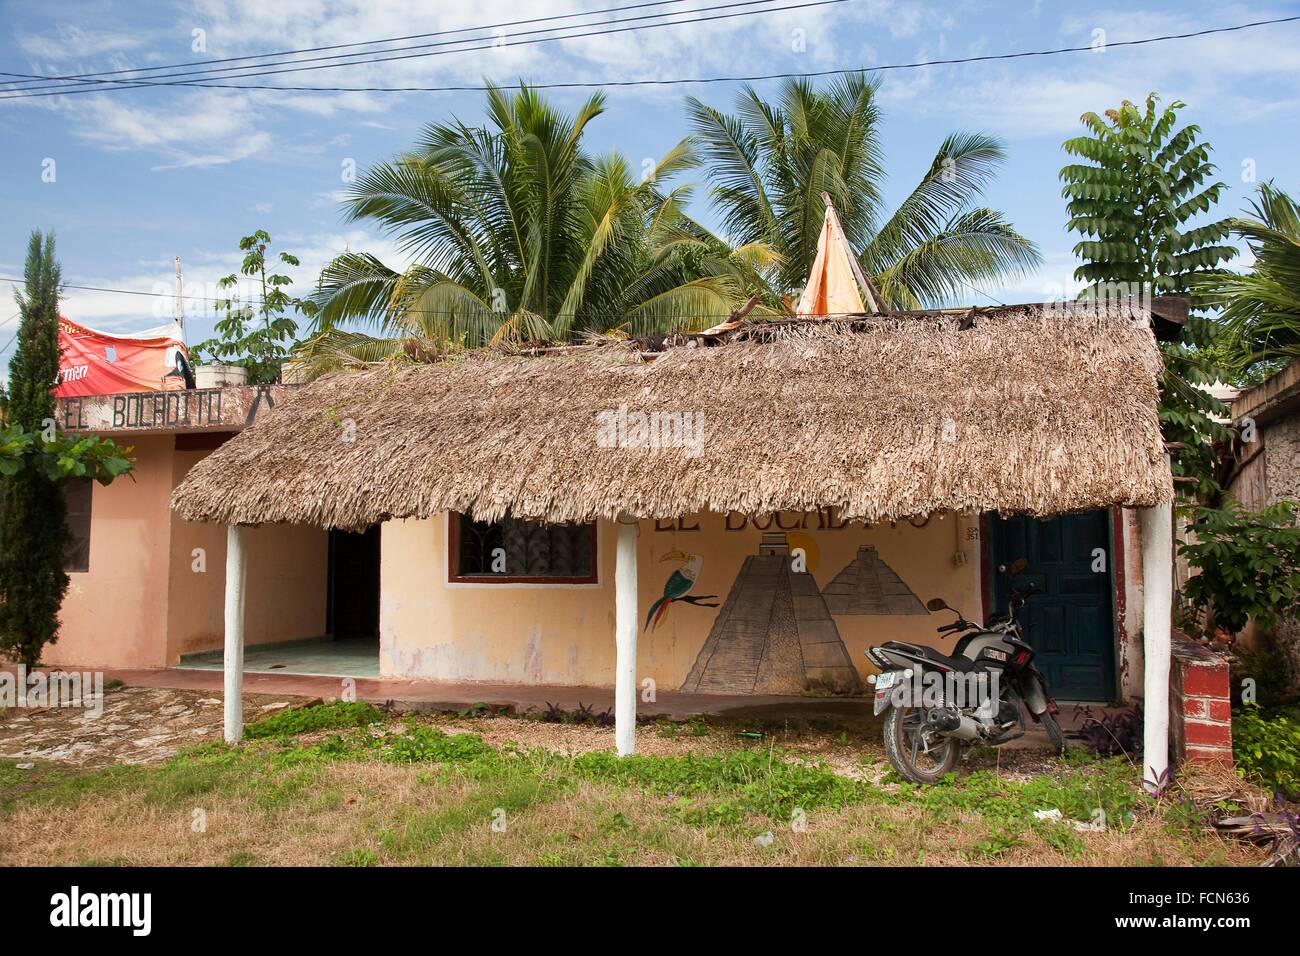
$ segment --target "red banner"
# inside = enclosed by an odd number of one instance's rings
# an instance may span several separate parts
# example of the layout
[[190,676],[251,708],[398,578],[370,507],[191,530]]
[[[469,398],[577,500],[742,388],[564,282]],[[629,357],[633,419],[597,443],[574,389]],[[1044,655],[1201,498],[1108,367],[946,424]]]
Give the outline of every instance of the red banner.
[[189,358],[179,325],[173,324],[135,334],[113,335],[83,327],[60,316],[58,338],[62,352],[58,377],[54,393],[58,397],[82,396],[126,392],[180,390],[185,388],[184,368]]

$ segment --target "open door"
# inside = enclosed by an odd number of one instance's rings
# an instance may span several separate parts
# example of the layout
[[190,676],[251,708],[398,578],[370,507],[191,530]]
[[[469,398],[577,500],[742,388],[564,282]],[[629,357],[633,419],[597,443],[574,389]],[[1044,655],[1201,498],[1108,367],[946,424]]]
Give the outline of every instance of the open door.
[[329,541],[329,597],[327,609],[327,630],[337,640],[373,642],[377,650],[379,642],[380,565],[380,526],[376,525],[361,533],[331,530]]

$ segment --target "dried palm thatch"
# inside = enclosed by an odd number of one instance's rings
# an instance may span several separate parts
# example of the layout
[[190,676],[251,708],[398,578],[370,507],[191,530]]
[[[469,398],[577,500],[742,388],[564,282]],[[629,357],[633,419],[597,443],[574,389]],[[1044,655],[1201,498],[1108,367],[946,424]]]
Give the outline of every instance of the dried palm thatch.
[[[172,507],[188,520],[229,524],[294,523],[356,530],[388,518],[425,517],[450,509],[491,521],[505,515],[556,522],[583,521],[626,513],[650,519],[708,511],[753,514],[834,506],[847,518],[875,521],[923,515],[944,509],[1044,515],[1114,505],[1153,505],[1173,495],[1157,418],[1159,354],[1145,315],[1124,307],[1087,315],[1062,316],[1037,305],[949,312],[746,324],[718,336],[679,336],[665,342],[608,341],[523,355],[479,350],[421,367],[387,365],[320,378],[199,463],[173,493]],[[689,447],[637,447],[636,413],[703,415],[699,443],[688,430],[675,433]],[[622,409],[628,426],[617,447],[602,447]]]

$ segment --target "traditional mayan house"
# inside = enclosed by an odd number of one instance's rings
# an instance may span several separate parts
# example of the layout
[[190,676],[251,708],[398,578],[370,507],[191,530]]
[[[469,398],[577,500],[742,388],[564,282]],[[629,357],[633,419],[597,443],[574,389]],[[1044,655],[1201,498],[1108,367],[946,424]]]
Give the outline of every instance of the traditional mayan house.
[[[137,476],[169,494],[173,516],[161,570],[167,583],[169,621],[207,621],[199,647],[224,639],[228,738],[242,734],[241,688],[245,653],[312,634],[336,637],[346,619],[374,620],[371,665],[381,676],[425,680],[615,686],[618,750],[632,752],[637,694],[647,687],[722,692],[855,692],[872,670],[862,652],[887,638],[951,647],[916,604],[936,596],[976,617],[1004,601],[997,567],[1023,556],[1044,592],[1025,620],[1058,698],[1109,701],[1145,698],[1151,754],[1164,752],[1168,658],[1171,481],[1156,412],[1161,361],[1155,338],[1179,304],[1120,303],[1078,313],[1043,304],[875,314],[870,284],[856,278],[829,216],[818,265],[798,319],[764,322],[736,319],[706,332],[630,341],[600,339],[565,347],[461,352],[433,365],[387,365],[331,375],[287,391],[242,430],[231,429],[180,464],[164,455]],[[159,665],[185,659],[180,643],[163,633]],[[208,561],[200,586],[190,564],[198,541]],[[94,646],[77,631],[55,649]],[[120,491],[95,488],[95,509]]]

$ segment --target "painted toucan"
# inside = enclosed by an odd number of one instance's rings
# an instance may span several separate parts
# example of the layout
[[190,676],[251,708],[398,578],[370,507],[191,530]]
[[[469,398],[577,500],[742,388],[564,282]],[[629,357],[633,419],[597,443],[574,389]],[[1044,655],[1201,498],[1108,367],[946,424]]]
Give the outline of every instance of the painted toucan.
[[647,615],[645,626],[647,630],[655,630],[665,615],[670,604],[679,601],[706,607],[717,607],[717,604],[702,603],[705,599],[716,598],[716,595],[706,595],[688,596],[688,593],[695,584],[702,567],[703,557],[674,549],[663,556],[660,561],[680,561],[684,563],[672,573],[665,584],[663,596],[654,602]]

